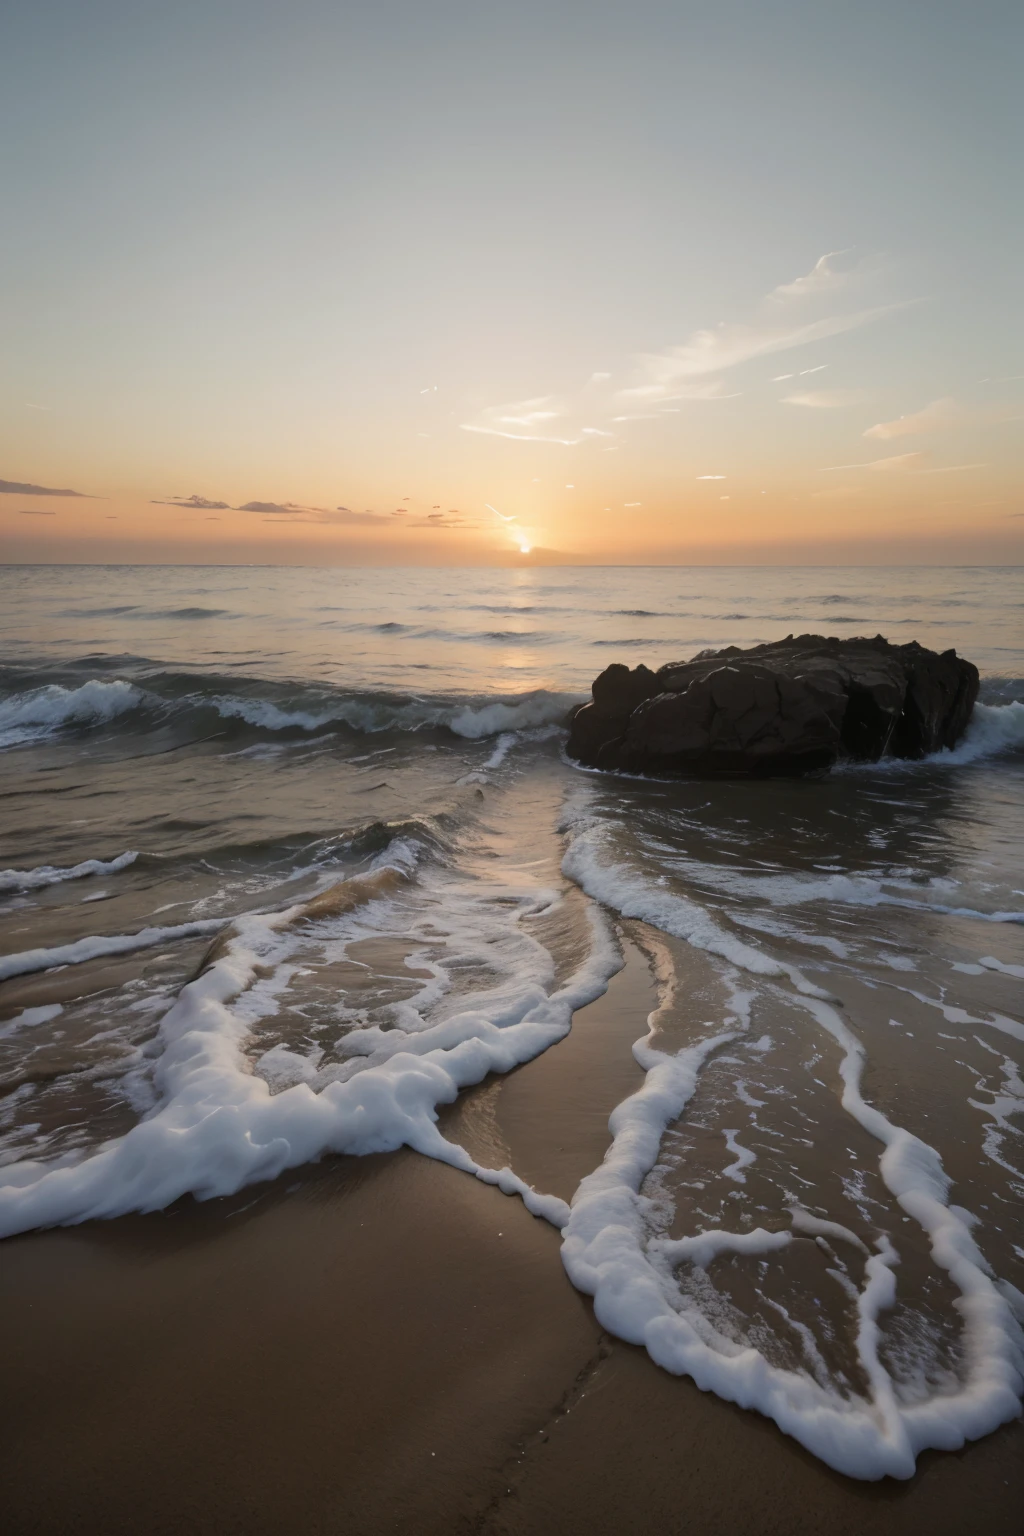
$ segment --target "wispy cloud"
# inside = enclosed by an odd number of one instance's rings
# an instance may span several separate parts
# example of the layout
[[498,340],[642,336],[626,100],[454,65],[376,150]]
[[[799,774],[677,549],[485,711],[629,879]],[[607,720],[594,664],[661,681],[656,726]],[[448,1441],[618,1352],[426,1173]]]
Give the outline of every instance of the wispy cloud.
[[[599,444],[617,436],[608,426],[609,405],[608,374],[596,373],[591,375],[578,393],[571,397],[550,394],[486,408],[460,424],[462,430],[519,441],[550,443],[571,447],[592,443]],[[606,425],[595,425],[602,420]]]
[[[475,417],[460,424],[462,430],[521,441],[557,443],[566,446],[576,446],[589,435],[600,436],[612,435],[595,429],[579,428],[573,430],[568,421],[570,413],[567,404],[553,396],[548,395],[486,408]],[[556,424],[561,421],[566,423],[560,430]]]
[[43,509],[21,509],[19,515],[32,516],[56,517],[56,511]]
[[[552,443],[574,448],[592,440],[607,449],[616,446],[605,441],[618,435],[610,428],[678,412],[674,407],[693,402],[720,402],[740,394],[726,379],[729,371],[751,360],[820,342],[874,323],[906,307],[904,302],[850,310],[835,303],[849,283],[865,269],[842,261],[843,251],[823,255],[807,273],[774,289],[761,300],[750,323],[724,323],[694,332],[686,342],[636,356],[631,374],[617,383],[608,372],[594,373],[574,396],[545,394],[485,408],[460,423],[461,430],[518,441]],[[826,407],[852,401],[794,396],[789,403]],[[823,363],[778,377],[778,381],[824,370],[829,364]],[[822,314],[827,304],[834,312]]]
[[986,404],[979,406],[962,404],[949,396],[931,402],[918,411],[901,416],[890,421],[878,423],[866,429],[863,435],[868,439],[889,440],[907,436],[938,432],[964,426],[991,425],[1020,420],[1021,405]]
[[[695,332],[686,343],[640,358],[640,370],[647,377],[621,392],[623,398],[653,400],[666,397],[673,391],[685,391],[684,398],[694,398],[695,381],[718,375],[758,357],[786,351],[822,341],[871,324],[905,307],[903,302],[821,315],[822,301],[838,299],[853,280],[869,273],[873,268],[841,259],[849,253],[838,251],[822,255],[808,273],[773,289],[761,303],[758,317],[751,323],[722,323],[715,327]],[[724,386],[720,378],[708,386],[705,398],[724,398]],[[821,364],[798,373],[817,372],[829,365]],[[800,374],[777,375],[776,383]]]
[[[726,371],[759,356],[793,349],[863,327],[895,312],[905,306],[892,304],[827,317],[790,326],[725,324],[695,333],[686,344],[641,358],[641,366],[649,381],[622,391],[623,396],[639,399],[665,398],[679,391],[679,398],[696,398],[689,383],[696,378]],[[707,388],[701,397],[714,398],[724,393],[724,385],[718,380],[713,388]]]
[[962,413],[955,400],[947,397],[933,401],[917,412],[901,416],[891,421],[877,423],[864,431],[863,436],[870,439],[890,440],[909,435],[915,435],[933,432],[955,425],[962,417]]
[[788,283],[777,286],[769,295],[770,301],[782,304],[836,292],[845,286],[851,274],[851,264],[842,265],[842,258],[850,253],[846,251],[829,252],[820,257],[810,272]]
[[861,402],[864,398],[864,392],[859,390],[848,390],[837,389],[829,390],[810,391],[785,397],[783,403],[815,409],[835,409],[844,408]]
[[30,483],[17,482],[0,479],[0,494],[14,494],[26,496],[35,496],[84,499],[98,499],[75,490],[66,488],[56,489]]

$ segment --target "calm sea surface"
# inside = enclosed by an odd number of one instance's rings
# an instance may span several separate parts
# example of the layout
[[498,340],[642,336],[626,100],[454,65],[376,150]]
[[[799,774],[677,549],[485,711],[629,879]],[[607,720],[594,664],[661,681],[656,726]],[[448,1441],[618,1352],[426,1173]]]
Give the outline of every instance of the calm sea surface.
[[[952,1448],[995,1427],[1019,1407],[1024,1275],[1024,584],[1019,570],[933,568],[402,570],[70,567],[0,568],[0,1234],[222,1195],[317,1158],[411,1146],[497,1184],[563,1230],[563,1262],[608,1329],[645,1347],[661,1366],[766,1414],[831,1465],[857,1476],[908,1475],[921,1448]],[[926,762],[837,771],[823,780],[758,784],[651,783],[577,770],[563,756],[565,712],[611,660],[660,665],[711,646],[748,645],[793,633],[882,634],[966,654],[983,672],[981,703],[963,744]],[[613,1115],[608,1156],[573,1191],[529,1186],[497,1142],[458,1146],[438,1131],[437,1107],[552,1050],[621,964],[625,939],[647,957],[662,1001],[634,1055],[647,1077]]]

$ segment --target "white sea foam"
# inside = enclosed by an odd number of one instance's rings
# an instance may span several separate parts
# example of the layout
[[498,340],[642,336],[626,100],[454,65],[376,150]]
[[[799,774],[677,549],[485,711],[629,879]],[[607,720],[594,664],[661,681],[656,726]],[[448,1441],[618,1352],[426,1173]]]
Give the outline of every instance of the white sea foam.
[[979,964],[983,968],[1019,979],[1024,979],[1024,966],[1003,963],[992,956],[980,957]]
[[31,890],[70,880],[74,880],[96,875],[106,875],[118,872],[134,863],[138,856],[137,851],[126,851],[112,860],[106,861],[90,859],[68,867],[44,865],[30,870],[7,869],[0,872],[0,892]]
[[171,940],[215,933],[225,927],[225,919],[210,919],[163,927],[146,927],[135,933],[103,936],[89,936],[65,945],[42,947],[0,956],[0,981],[57,967],[84,963],[93,959],[122,954],[157,946]]
[[[864,1242],[849,1229],[794,1208],[791,1230],[730,1233],[716,1229],[673,1240],[652,1237],[642,1183],[657,1163],[664,1131],[682,1114],[708,1058],[737,1033],[729,1029],[671,1056],[655,1048],[656,1027],[633,1051],[647,1075],[644,1086],[612,1112],[613,1142],[601,1167],[580,1183],[563,1234],[563,1261],[573,1283],[594,1297],[595,1312],[602,1325],[631,1343],[645,1346],[655,1362],[732,1402],[761,1411],[833,1468],[858,1478],[909,1477],[923,1448],[955,1449],[1020,1413],[1024,1340],[1002,1283],[994,1279],[971,1234],[972,1217],[947,1203],[948,1181],[937,1151],[864,1101],[860,1086],[866,1053],[828,1000],[803,988],[791,997],[841,1049],[842,1106],[883,1148],[878,1165],[882,1181],[906,1214],[926,1233],[933,1259],[958,1288],[964,1364],[961,1379],[905,1402],[880,1355],[880,1314],[894,1303],[898,1252],[885,1234],[866,1255],[862,1289],[836,1269],[857,1303],[856,1354],[869,1391],[855,1397],[829,1386],[825,1379],[771,1364],[758,1349],[723,1332],[678,1291],[672,1272],[681,1262],[707,1268],[721,1252],[764,1254],[787,1247],[796,1233],[838,1239],[865,1251]],[[564,868],[596,898],[764,977],[787,973],[758,952],[733,942],[699,909],[609,857],[607,832],[576,816]],[[993,1117],[998,1126],[1015,1085],[1008,1080]],[[726,1132],[727,1144],[739,1155],[735,1132]],[[739,1161],[725,1172],[740,1174]]]
[[894,1302],[896,1251],[883,1235],[865,1263],[865,1283],[858,1296],[857,1356],[870,1388],[866,1398],[844,1396],[802,1373],[770,1364],[758,1350],[720,1333],[705,1318],[671,1303],[665,1270],[685,1261],[706,1268],[722,1252],[765,1255],[788,1246],[795,1231],[825,1234],[864,1246],[848,1229],[794,1212],[793,1231],[705,1232],[675,1240],[649,1239],[641,1184],[657,1160],[664,1129],[683,1112],[708,1057],[735,1034],[724,1032],[670,1057],[651,1046],[652,1034],[633,1049],[648,1075],[642,1088],[613,1112],[610,1123],[614,1141],[601,1167],[581,1182],[563,1232],[563,1261],[573,1283],[594,1297],[595,1312],[601,1324],[629,1342],[645,1346],[656,1363],[739,1405],[759,1410],[833,1468],[858,1478],[911,1477],[918,1452],[926,1448],[954,1449],[989,1432],[1021,1411],[1021,1328],[971,1236],[969,1219],[947,1205],[948,1180],[934,1150],[867,1104],[859,1092],[864,1050],[833,1009],[820,998],[799,999],[842,1050],[843,1107],[885,1146],[879,1164],[883,1180],[902,1208],[928,1233],[933,1257],[959,1288],[966,1365],[964,1381],[954,1388],[908,1405],[901,1403],[879,1355],[879,1314]]
[[1024,1084],[1018,1064],[1010,1058],[1003,1057],[1001,1062],[1003,1075],[999,1090],[983,1089],[991,1094],[991,1104],[974,1099],[967,1100],[971,1107],[980,1111],[992,1122],[986,1130],[983,1141],[984,1154],[1011,1175],[1017,1194],[1024,1194],[1024,1167],[1008,1159],[1007,1152],[1014,1146],[1019,1148],[1024,1135],[1018,1122],[1024,1112]]
[[0,750],[47,738],[64,727],[101,725],[138,706],[144,697],[141,691],[124,681],[90,680],[74,688],[53,684],[13,695],[0,702]]
[[589,823],[581,815],[574,824],[562,868],[592,898],[608,905],[625,917],[639,918],[696,947],[712,953],[753,974],[766,977],[788,977],[800,991],[814,993],[821,991],[794,968],[751,946],[721,927],[706,910],[684,897],[644,878],[609,852],[610,829],[596,820]]
[[[483,765],[483,770],[492,770],[501,766],[511,751],[518,746],[548,740],[564,733],[560,720],[559,723],[549,723],[534,727],[505,732],[498,736],[494,749]],[[476,776],[472,774],[457,782],[473,782]]]
[[[251,1072],[242,1047],[266,1002],[248,996],[265,967],[279,968],[305,939],[304,903],[275,914],[244,916],[221,953],[197,979],[185,986],[161,1023],[154,1077],[157,1107],[132,1130],[71,1167],[25,1159],[0,1172],[0,1234],[162,1207],[188,1191],[201,1198],[229,1193],[330,1152],[362,1154],[410,1146],[523,1198],[530,1210],[560,1226],[569,1216],[564,1202],[531,1189],[510,1169],[484,1169],[462,1148],[446,1140],[437,1128],[435,1108],[493,1071],[507,1071],[539,1053],[568,1033],[573,1012],[601,993],[622,961],[607,923],[596,909],[591,913],[591,950],[571,978],[551,991],[543,983],[551,973],[551,956],[503,911],[480,899],[476,884],[461,894],[449,875],[436,875],[441,884],[421,917],[435,932],[440,911],[456,929],[461,916],[477,927],[461,937],[495,965],[506,947],[506,974],[496,986],[463,1000],[459,1011],[432,1023],[411,1002],[392,1009],[396,1029],[359,1032],[348,1039],[349,1068],[322,1085],[308,1068],[270,1053],[268,1077],[287,1069],[305,1078],[274,1094],[264,1076]],[[383,896],[337,920],[350,938],[367,937],[378,928],[407,933],[413,915],[407,904],[399,914]],[[409,850],[395,844],[374,866],[409,871]],[[520,904],[520,915],[550,901],[550,892],[536,892]],[[442,989],[435,974],[419,998],[421,1008]]]
[[847,1227],[816,1216],[797,1205],[790,1206],[793,1230],[800,1233],[834,1239],[854,1246],[864,1254],[868,1254],[869,1250],[861,1239]]
[[723,1253],[763,1255],[787,1247],[792,1240],[792,1233],[786,1230],[770,1231],[763,1228],[757,1228],[742,1234],[718,1229],[706,1230],[694,1236],[668,1240],[654,1240],[650,1245],[651,1250],[675,1266],[685,1261],[706,1269],[716,1257]]
[[508,754],[521,738],[517,732],[508,732],[500,735],[491,754],[483,765],[485,769],[493,769],[501,765]]
[[907,987],[897,987],[897,990],[904,991],[926,1006],[939,1010],[948,1023],[978,1025],[994,1028],[1024,1043],[1024,1023],[995,1012],[988,1017],[977,1016],[956,1005],[946,1003],[940,998],[935,998]]
[[[908,880],[903,873],[883,876],[836,873],[826,875],[786,873],[767,874],[730,865],[667,857],[664,865],[700,885],[729,895],[760,900],[781,908],[829,902],[862,907],[894,906],[999,923],[1024,923],[1024,910],[986,911],[944,900],[956,886],[954,881],[933,878],[927,882]],[[738,922],[772,932],[762,915],[738,914]],[[893,968],[902,968],[898,960]],[[794,932],[794,937],[807,938]]]
[[723,1175],[739,1183],[746,1183],[746,1174],[742,1171],[752,1163],[756,1161],[756,1154],[750,1149],[742,1146],[738,1141],[739,1130],[735,1129],[723,1129],[728,1150],[733,1154],[735,1161],[723,1169]]
[[21,1030],[46,1023],[59,1016],[63,1011],[62,1004],[51,1004],[23,1009],[11,1019],[0,1025],[0,1038],[8,1038]]

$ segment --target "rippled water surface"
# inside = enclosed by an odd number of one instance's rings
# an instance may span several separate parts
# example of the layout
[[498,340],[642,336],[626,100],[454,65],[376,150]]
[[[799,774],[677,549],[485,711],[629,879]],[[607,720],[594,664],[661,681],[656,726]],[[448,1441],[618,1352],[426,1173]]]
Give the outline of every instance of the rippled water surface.
[[0,568],[0,653],[6,660],[78,660],[84,656],[144,658],[175,666],[352,687],[470,693],[543,688],[587,690],[595,672],[618,654],[659,661],[710,646],[761,643],[791,631],[844,635],[884,633],[895,641],[911,638],[942,649],[953,643],[988,674],[1020,676],[1024,626],[1020,571],[982,568],[581,568],[477,570],[89,567]]
[[[917,1452],[985,1434],[1019,1406],[1024,1174],[1024,599],[1019,572],[981,569],[588,569],[417,571],[14,567],[0,570],[0,1224],[3,1234],[224,1193],[328,1153],[359,1154],[408,1144],[500,1186],[562,1229],[564,1265],[610,1330],[645,1347],[658,1364],[769,1416],[828,1463],[856,1476],[909,1475]],[[804,631],[953,645],[983,672],[981,703],[963,744],[926,762],[837,771],[822,780],[760,784],[647,782],[579,771],[564,758],[564,713],[610,660],[663,664],[710,646],[754,643]],[[441,1134],[436,1109],[488,1082],[492,1092],[564,1039],[621,964],[625,947],[652,969],[660,1003],[633,1055],[647,1075],[613,1115],[609,1151],[571,1198]]]

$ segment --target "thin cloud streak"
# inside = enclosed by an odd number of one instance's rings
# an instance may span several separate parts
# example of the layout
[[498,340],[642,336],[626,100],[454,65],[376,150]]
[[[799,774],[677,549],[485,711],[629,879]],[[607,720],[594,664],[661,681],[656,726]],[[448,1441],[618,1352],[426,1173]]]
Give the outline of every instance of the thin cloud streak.
[[917,468],[929,456],[923,452],[913,452],[905,454],[892,456],[877,460],[837,466],[824,467],[821,472],[829,472],[853,470],[868,470],[878,472],[900,471]]

